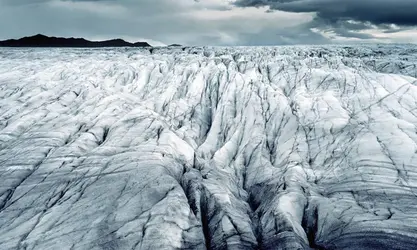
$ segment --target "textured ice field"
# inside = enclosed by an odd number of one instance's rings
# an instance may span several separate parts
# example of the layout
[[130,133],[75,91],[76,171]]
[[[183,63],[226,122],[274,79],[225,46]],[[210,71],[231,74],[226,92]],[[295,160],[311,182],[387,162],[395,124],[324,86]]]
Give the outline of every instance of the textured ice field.
[[105,49],[0,49],[0,249],[73,250],[124,249],[417,249],[417,46],[369,46],[353,47],[326,47],[230,48]]

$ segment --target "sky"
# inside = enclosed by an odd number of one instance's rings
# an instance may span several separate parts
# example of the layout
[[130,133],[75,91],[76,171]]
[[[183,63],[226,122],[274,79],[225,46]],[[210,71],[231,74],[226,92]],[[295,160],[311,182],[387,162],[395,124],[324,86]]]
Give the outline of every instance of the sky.
[[0,0],[0,39],[18,38],[40,33],[51,36],[82,37],[92,40],[99,40],[121,38],[131,42],[144,41],[156,46],[174,44],[191,45],[226,46],[285,45],[299,44],[360,43],[417,43],[417,0]]

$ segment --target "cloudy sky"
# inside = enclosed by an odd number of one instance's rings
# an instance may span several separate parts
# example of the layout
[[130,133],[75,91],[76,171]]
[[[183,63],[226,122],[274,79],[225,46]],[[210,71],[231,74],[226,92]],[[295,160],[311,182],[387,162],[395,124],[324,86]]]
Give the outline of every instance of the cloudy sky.
[[39,33],[56,36],[74,36],[97,40],[121,37],[129,41],[147,41],[154,45],[178,43],[186,45],[269,45],[380,42],[417,43],[417,0],[0,0],[0,39],[15,38]]

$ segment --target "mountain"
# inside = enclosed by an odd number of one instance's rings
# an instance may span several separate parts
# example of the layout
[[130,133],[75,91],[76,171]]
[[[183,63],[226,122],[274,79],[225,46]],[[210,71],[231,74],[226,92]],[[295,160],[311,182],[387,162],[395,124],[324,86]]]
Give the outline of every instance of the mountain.
[[130,43],[125,41],[121,39],[117,39],[102,41],[91,41],[81,38],[70,38],[54,37],[50,37],[43,35],[39,34],[34,36],[29,37],[25,37],[17,40],[13,39],[2,41],[0,41],[0,47],[88,47],[150,47],[152,46],[145,42]]
[[148,50],[0,49],[0,250],[32,249],[36,250],[51,249],[266,249],[417,249],[417,45],[365,45],[361,46],[210,47],[158,48],[151,55]]
[[182,45],[178,44],[172,44],[167,47],[182,47]]

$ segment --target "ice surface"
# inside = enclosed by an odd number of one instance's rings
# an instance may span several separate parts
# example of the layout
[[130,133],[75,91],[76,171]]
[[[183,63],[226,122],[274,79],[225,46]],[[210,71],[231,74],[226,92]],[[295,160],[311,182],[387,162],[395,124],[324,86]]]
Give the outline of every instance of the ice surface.
[[0,249],[301,249],[416,249],[417,242],[417,46],[352,46],[253,48],[72,49],[0,49]]

